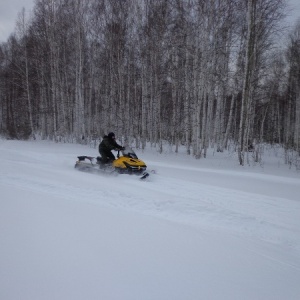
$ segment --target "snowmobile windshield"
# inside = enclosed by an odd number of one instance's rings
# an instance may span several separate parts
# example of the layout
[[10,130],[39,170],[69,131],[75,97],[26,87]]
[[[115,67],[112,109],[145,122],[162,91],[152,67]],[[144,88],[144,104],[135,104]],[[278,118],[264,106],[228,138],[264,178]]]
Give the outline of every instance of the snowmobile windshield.
[[124,156],[136,159],[138,158],[136,154],[135,153],[132,148],[127,147],[123,150],[123,154]]

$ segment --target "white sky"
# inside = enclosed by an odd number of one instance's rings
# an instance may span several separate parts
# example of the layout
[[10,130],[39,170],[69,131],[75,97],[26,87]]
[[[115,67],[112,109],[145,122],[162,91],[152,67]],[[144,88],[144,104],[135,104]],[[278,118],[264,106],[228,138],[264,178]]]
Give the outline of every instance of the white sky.
[[34,4],[34,0],[0,0],[0,43],[3,42],[7,41],[8,38],[10,34],[14,31],[15,27],[15,25],[18,14],[21,10],[24,7],[27,13],[28,12],[33,8]]
[[[34,0],[0,0],[0,43],[6,41],[11,33],[14,31],[16,21],[18,13],[21,11],[22,7],[25,7],[27,13],[33,8],[34,4]],[[291,16],[289,17],[291,21],[289,23],[293,24],[300,16],[300,0],[288,0],[291,7]]]
[[290,16],[288,16],[288,20],[290,20],[291,24],[294,24],[300,17],[300,1],[298,0],[288,0],[288,2],[290,6],[291,11],[290,12]]

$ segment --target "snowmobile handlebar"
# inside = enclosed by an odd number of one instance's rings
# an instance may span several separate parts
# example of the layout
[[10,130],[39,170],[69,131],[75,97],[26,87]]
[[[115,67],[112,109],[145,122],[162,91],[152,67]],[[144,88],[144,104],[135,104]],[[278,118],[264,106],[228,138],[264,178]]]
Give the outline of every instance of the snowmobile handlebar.
[[125,147],[120,147],[122,148],[117,148],[113,150],[117,151],[117,158],[121,157],[120,156],[120,151],[126,150],[125,149]]

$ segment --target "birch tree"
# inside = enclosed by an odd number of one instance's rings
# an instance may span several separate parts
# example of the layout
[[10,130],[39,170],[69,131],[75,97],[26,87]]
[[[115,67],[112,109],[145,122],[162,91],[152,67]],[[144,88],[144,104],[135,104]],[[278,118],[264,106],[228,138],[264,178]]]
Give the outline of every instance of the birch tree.
[[250,129],[252,118],[255,87],[258,82],[259,74],[259,64],[263,56],[267,51],[271,44],[271,37],[277,29],[276,25],[282,16],[282,12],[284,1],[280,0],[273,1],[249,0],[247,2],[247,14],[246,18],[247,22],[247,29],[244,73],[240,117],[238,142],[239,146],[238,153],[240,166],[245,164],[245,154],[247,150],[248,141],[251,128]]
[[19,33],[20,38],[20,42],[23,44],[22,47],[22,51],[20,51],[24,60],[24,68],[20,68],[20,71],[23,75],[27,101],[28,106],[28,110],[29,122],[31,134],[34,134],[35,130],[33,120],[33,106],[30,87],[29,72],[29,60],[28,49],[29,45],[28,38],[29,33],[28,32],[29,28],[28,27],[28,22],[26,19],[25,9],[24,7],[18,17],[17,24],[17,30]]
[[287,149],[292,148],[300,154],[300,23],[299,21],[290,37],[290,42],[287,54],[287,57],[289,65],[289,79],[288,83],[289,87],[288,102],[288,110],[286,115],[285,128],[285,143]]

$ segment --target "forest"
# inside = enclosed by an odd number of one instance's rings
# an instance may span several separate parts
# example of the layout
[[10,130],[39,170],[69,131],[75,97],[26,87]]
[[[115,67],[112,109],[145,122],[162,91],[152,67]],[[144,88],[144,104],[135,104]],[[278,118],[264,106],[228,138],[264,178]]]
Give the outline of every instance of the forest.
[[149,144],[160,152],[169,144],[176,153],[180,146],[197,159],[206,157],[209,148],[222,152],[230,147],[236,151],[240,166],[249,163],[249,150],[254,161],[260,162],[263,144],[279,145],[285,149],[287,163],[291,163],[290,158],[300,160],[300,21],[292,28],[287,29],[282,25],[286,16],[287,6],[286,0],[75,0],[36,0],[33,10],[29,15],[23,8],[16,21],[16,28],[6,42],[0,44],[0,136],[12,139],[47,139],[59,142],[73,142],[86,144],[99,139],[110,131],[114,131],[124,144],[134,143],[136,147],[143,149]]

